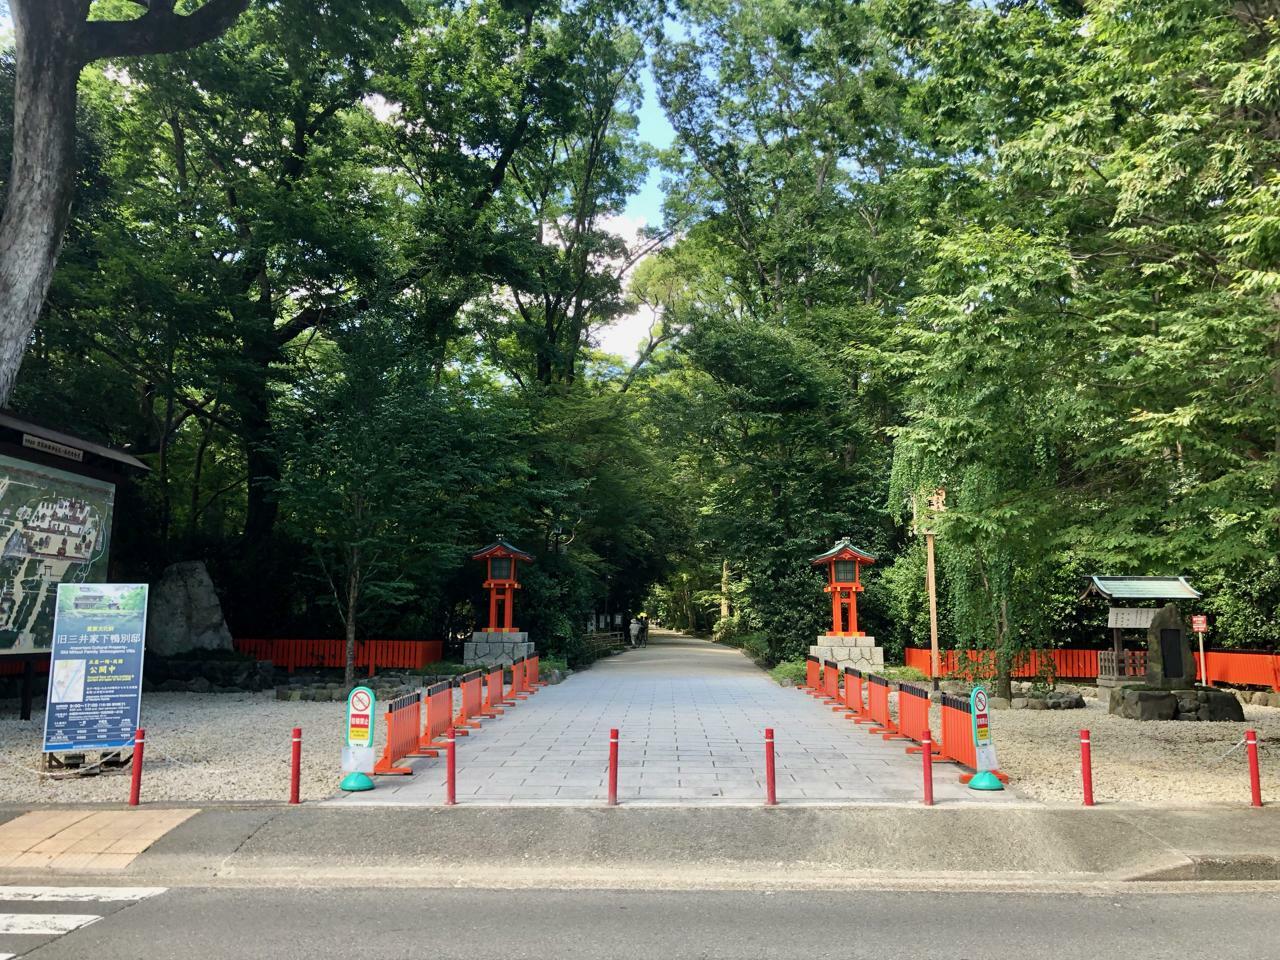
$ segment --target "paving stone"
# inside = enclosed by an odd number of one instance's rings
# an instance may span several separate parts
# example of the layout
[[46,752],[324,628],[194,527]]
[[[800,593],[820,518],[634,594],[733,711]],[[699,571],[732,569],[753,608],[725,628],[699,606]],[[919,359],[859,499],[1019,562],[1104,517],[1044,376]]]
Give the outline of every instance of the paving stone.
[[[763,728],[774,727],[779,800],[854,802],[919,799],[920,758],[905,754],[902,742],[886,742],[798,689],[779,687],[737,651],[692,639],[656,634],[648,647],[605,660],[557,685],[546,687],[457,743],[458,794],[468,802],[492,804],[542,802],[593,804],[604,802],[610,728],[621,730],[619,798],[633,802],[758,802],[763,796]],[[417,774],[410,778],[379,778],[376,791],[348,796],[362,803],[380,802],[438,804],[444,799],[443,757],[410,760]],[[999,803],[1012,798],[1011,792],[977,795],[955,782],[954,776],[935,775],[935,798]]]

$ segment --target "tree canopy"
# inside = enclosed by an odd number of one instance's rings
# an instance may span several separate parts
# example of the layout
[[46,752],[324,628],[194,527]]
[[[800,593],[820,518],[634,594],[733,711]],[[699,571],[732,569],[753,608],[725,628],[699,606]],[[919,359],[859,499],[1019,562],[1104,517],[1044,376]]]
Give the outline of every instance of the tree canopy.
[[[41,421],[134,450],[154,467],[132,490],[130,532],[117,538],[116,566],[141,578],[193,556],[209,562],[235,631],[457,637],[476,621],[479,576],[466,557],[499,533],[533,552],[519,618],[552,650],[574,654],[596,614],[648,613],[740,643],[769,661],[800,655],[825,620],[820,580],[807,559],[843,536],[875,553],[861,619],[892,650],[928,642],[921,524],[937,529],[944,642],[997,649],[1006,663],[1023,647],[1098,641],[1102,632],[1078,602],[1084,573],[1187,574],[1203,591],[1222,643],[1280,644],[1280,173],[1280,70],[1274,9],[1206,0],[1001,0],[772,0],[387,3],[257,3],[201,45],[152,55],[121,48],[79,72],[76,189],[65,246],[10,402]],[[639,235],[620,228],[629,201],[654,169],[663,176],[664,208]],[[602,353],[601,332],[637,312],[653,322],[631,357]],[[647,80],[675,135],[661,150],[639,136]],[[931,516],[924,495],[945,487],[947,512]],[[0,76],[12,105],[16,73],[12,56]],[[10,110],[0,148],[14,144]]]

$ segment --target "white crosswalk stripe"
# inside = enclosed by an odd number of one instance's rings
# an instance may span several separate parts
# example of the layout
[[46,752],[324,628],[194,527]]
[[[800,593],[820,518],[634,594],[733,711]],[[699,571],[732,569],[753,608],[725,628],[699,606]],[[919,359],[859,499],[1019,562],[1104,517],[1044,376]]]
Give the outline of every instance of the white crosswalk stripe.
[[43,886],[0,886],[0,901],[112,902],[141,900],[164,893],[167,887],[69,887]]
[[0,935],[32,935],[55,936],[64,934],[88,925],[102,918],[96,914],[16,914],[0,913]]
[[[22,911],[26,904],[36,905],[28,912],[0,912],[0,960],[11,960],[62,936],[84,928],[135,903],[165,893],[165,887],[49,886],[0,886],[0,903],[11,904],[9,910]],[[85,905],[100,904],[99,912],[84,912]],[[69,912],[47,912],[62,909]]]

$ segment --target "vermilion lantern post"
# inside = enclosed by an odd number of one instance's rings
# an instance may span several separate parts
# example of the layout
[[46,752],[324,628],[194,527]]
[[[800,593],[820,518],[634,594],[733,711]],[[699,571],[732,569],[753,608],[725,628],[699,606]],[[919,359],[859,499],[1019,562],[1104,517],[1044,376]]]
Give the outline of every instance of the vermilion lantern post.
[[519,562],[529,563],[533,560],[531,555],[500,539],[474,555],[471,559],[487,561],[487,577],[483,585],[489,592],[489,623],[486,630],[491,633],[513,633],[518,631],[513,623],[514,592],[521,587],[517,575]]
[[864,590],[860,577],[861,565],[875,563],[875,557],[851,545],[848,541],[844,539],[831,550],[813,559],[812,564],[816,566],[826,565],[828,569],[828,584],[823,590],[831,595],[832,605],[832,621],[831,636],[865,636],[858,628],[857,613],[857,594]]

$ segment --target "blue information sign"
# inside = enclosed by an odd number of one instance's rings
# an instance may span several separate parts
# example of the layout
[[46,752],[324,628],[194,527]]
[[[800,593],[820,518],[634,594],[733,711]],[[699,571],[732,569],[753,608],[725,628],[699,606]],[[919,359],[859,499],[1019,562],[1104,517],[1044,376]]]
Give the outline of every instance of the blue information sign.
[[141,687],[148,588],[146,584],[63,584],[58,585],[54,620],[43,752],[113,749],[131,745],[140,720]]

